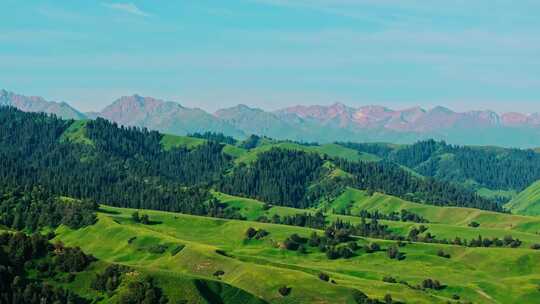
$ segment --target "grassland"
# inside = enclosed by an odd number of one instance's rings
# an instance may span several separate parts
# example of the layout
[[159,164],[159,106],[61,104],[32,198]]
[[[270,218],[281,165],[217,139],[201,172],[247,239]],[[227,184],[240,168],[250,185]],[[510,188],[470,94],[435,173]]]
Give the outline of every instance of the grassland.
[[[214,193],[220,200],[230,206],[238,209],[241,214],[249,220],[255,220],[261,216],[271,217],[275,214],[282,216],[303,213],[315,213],[317,209],[324,211],[331,220],[341,219],[353,223],[359,223],[361,218],[354,216],[346,216],[338,214],[349,209],[353,215],[358,214],[360,210],[377,211],[386,214],[393,212],[400,212],[403,208],[429,219],[429,223],[423,225],[429,228],[428,232],[440,238],[452,239],[456,237],[469,240],[479,236],[504,238],[505,236],[510,235],[523,241],[526,247],[540,242],[540,218],[498,213],[469,208],[447,207],[440,207],[410,202],[391,196],[378,193],[368,196],[364,191],[348,188],[343,194],[331,202],[323,204],[319,207],[307,210],[276,206],[264,211],[264,204],[256,200],[237,197],[219,193]],[[407,236],[410,230],[420,225],[412,222],[381,221],[395,232],[403,236]],[[475,228],[469,227],[469,223],[474,222],[480,223],[480,227]]]
[[[242,290],[228,284],[219,281],[206,279],[196,276],[192,276],[186,273],[157,270],[150,267],[142,267],[135,265],[130,265],[134,273],[151,276],[154,280],[155,284],[161,288],[167,295],[169,299],[169,303],[181,303],[181,300],[196,304],[212,304],[217,302],[225,304],[245,303],[250,304],[264,304],[264,301]],[[117,303],[118,296],[126,286],[122,285],[111,294],[105,294],[90,287],[97,274],[104,271],[110,263],[103,261],[92,262],[89,267],[82,272],[76,274],[74,281],[68,283],[60,281],[48,280],[49,284],[67,289],[76,293],[84,298],[92,300],[96,303]]]
[[403,209],[422,215],[432,223],[443,224],[462,227],[467,227],[469,223],[474,221],[479,223],[480,227],[518,231],[532,233],[540,232],[540,218],[536,217],[506,214],[470,208],[452,207],[442,207],[411,202],[392,196],[376,193],[371,196],[367,195],[366,192],[351,188],[348,188],[343,194],[331,203],[331,207],[338,210],[345,208],[349,208],[353,214],[362,210],[374,211],[377,210],[383,213],[398,212]]
[[[260,297],[272,303],[352,303],[351,293],[352,289],[359,289],[371,296],[380,299],[389,292],[395,299],[411,303],[447,303],[455,293],[463,300],[478,303],[534,303],[538,296],[537,286],[540,281],[540,252],[524,249],[469,248],[445,245],[412,243],[401,249],[407,256],[404,261],[389,260],[384,252],[369,254],[359,250],[354,258],[329,261],[322,253],[312,249],[306,255],[281,249],[276,245],[294,232],[307,237],[313,230],[305,228],[241,221],[216,219],[154,211],[140,211],[149,214],[155,225],[143,225],[134,223],[129,216],[135,210],[104,207],[97,224],[75,231],[62,227],[57,230],[58,238],[68,245],[81,247],[105,262],[121,263],[152,273],[164,284],[164,291],[174,300],[194,298],[200,298],[199,293],[187,287],[197,278],[226,283],[255,295],[256,299],[243,295],[253,301]],[[447,286],[443,291],[415,290],[400,284],[382,283],[382,278],[389,275],[417,286],[425,278],[437,279]],[[244,241],[244,234],[249,226],[266,229],[270,234],[267,238],[257,241]],[[151,253],[147,248],[157,244],[165,245],[168,249],[162,254]],[[320,272],[328,273],[338,284],[333,284],[319,280],[317,276]],[[283,297],[277,292],[278,288],[285,285],[293,288],[289,296]],[[436,253],[441,248],[452,255],[450,259],[438,257]],[[220,281],[213,279],[212,275],[217,269],[225,272]],[[186,246],[179,254],[171,255],[171,249],[178,245]],[[384,247],[388,246],[390,241],[376,241]],[[359,244],[374,241],[367,239],[358,239]],[[133,242],[127,243],[131,237],[137,237]],[[226,253],[219,254],[218,249]]]
[[161,140],[162,145],[165,150],[169,150],[177,147],[194,148],[200,145],[204,144],[205,140],[203,139],[185,136],[180,136],[168,134],[164,134]]
[[513,213],[527,215],[540,215],[540,181],[538,181],[520,193],[511,201],[505,206],[508,209]]
[[[184,147],[188,149],[196,148],[196,147],[205,143],[207,141],[204,139],[185,136],[180,136],[165,134],[160,142],[165,150],[169,150],[176,147]],[[224,146],[223,151],[226,154],[234,158],[238,158],[242,156],[248,152],[246,150],[236,146],[228,144]]]

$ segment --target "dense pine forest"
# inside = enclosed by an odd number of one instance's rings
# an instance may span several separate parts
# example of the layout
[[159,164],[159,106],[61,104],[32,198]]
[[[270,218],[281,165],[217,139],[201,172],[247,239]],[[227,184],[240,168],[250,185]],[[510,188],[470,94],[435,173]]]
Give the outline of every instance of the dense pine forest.
[[[381,192],[424,203],[446,206],[461,206],[500,211],[501,207],[494,202],[476,195],[466,188],[433,178],[420,178],[389,162],[354,162],[313,153],[275,149],[259,154],[255,162],[250,164],[236,164],[232,158],[223,152],[224,144],[211,140],[192,149],[181,147],[165,150],[161,144],[162,134],[144,129],[120,126],[100,118],[86,122],[82,136],[84,141],[68,140],[65,135],[76,123],[44,114],[24,113],[13,108],[0,109],[0,183],[5,186],[30,188],[40,186],[55,194],[123,207],[141,208],[226,217],[238,217],[233,210],[227,210],[212,198],[210,190],[216,188],[226,193],[250,197],[278,205],[302,208],[311,207],[321,199],[339,195],[339,189],[349,186]],[[327,179],[330,169],[324,163],[332,163],[350,175],[344,179]],[[198,136],[231,143],[229,138],[210,133]],[[250,137],[242,146],[253,145],[256,137]]]
[[363,152],[374,154],[384,159],[410,168],[422,175],[436,178],[442,180],[465,183],[471,181],[481,187],[486,187],[492,189],[512,190],[521,191],[536,181],[540,179],[540,154],[533,150],[511,149],[505,149],[493,147],[470,147],[451,145],[441,141],[427,140],[412,145],[394,146],[384,144],[340,143],[342,145]]
[[221,153],[221,145],[211,142],[197,149],[191,151],[181,148],[166,152],[162,150],[160,143],[161,134],[141,129],[119,127],[102,119],[88,122],[86,135],[91,141],[92,145],[76,144],[62,139],[62,135],[73,122],[59,119],[53,116],[24,113],[12,108],[2,108],[0,112],[0,183],[5,186],[29,188],[36,186],[40,186],[56,194],[124,207],[142,208],[200,214],[209,214],[215,207],[206,203],[211,197],[207,185],[212,183],[228,164],[228,157]]
[[[89,303],[91,302],[71,291],[49,284],[44,280],[54,277],[58,279],[62,277],[66,280],[73,280],[77,273],[86,269],[95,259],[87,255],[78,248],[65,247],[59,243],[52,245],[45,236],[37,234],[28,236],[23,233],[12,234],[3,232],[0,236],[0,303],[22,303],[26,304],[55,303],[65,304],[72,303]],[[40,275],[38,279],[32,279],[28,277],[28,272],[36,272]]]
[[472,191],[449,182],[439,181],[433,178],[421,178],[415,176],[392,163],[386,162],[353,162],[342,160],[336,162],[344,171],[352,173],[354,177],[354,186],[360,189],[367,189],[381,192],[404,198],[413,201],[443,206],[452,206],[469,207],[488,210],[502,211],[502,207],[490,200],[479,196]]
[[307,201],[306,194],[311,183],[322,176],[323,168],[323,161],[319,155],[310,153],[273,149],[260,155],[256,162],[250,166],[242,165],[236,168],[220,182],[219,189],[227,193],[237,194],[255,198],[268,202],[288,206],[302,208],[310,207]]
[[31,189],[0,189],[0,225],[17,230],[23,230],[31,232],[38,231],[43,228],[55,228],[61,225],[65,225],[74,229],[80,228],[95,223],[96,219],[95,213],[98,209],[98,205],[94,202],[73,200],[72,199],[60,198],[48,191],[38,187]]

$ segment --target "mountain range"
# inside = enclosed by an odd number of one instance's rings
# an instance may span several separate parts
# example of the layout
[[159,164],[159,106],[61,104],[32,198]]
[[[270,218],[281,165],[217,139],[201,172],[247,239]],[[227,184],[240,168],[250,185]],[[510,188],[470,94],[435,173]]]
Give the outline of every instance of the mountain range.
[[198,108],[187,108],[175,102],[136,95],[121,97],[99,112],[83,113],[64,102],[48,101],[41,97],[19,95],[5,90],[0,90],[0,105],[13,106],[25,111],[52,113],[64,118],[75,119],[90,119],[101,117],[123,125],[145,127],[167,133],[179,135],[206,131],[219,132],[238,138],[246,137],[251,134],[268,136],[273,138],[322,143],[338,141],[409,143],[424,139],[432,138],[462,145],[491,145],[526,148],[540,146],[540,113],[526,114],[512,112],[500,114],[490,110],[482,111],[456,112],[444,107],[439,106],[428,110],[418,107],[396,110],[381,106],[371,105],[354,108],[338,103],[327,106],[316,105],[310,106],[294,106],[274,111],[268,111],[243,105],[218,110],[212,114]]

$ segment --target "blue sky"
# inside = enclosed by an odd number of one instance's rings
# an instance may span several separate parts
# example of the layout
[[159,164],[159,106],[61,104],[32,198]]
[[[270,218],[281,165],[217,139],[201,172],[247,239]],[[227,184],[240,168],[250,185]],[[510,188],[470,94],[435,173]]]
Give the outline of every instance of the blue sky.
[[236,0],[219,1],[195,0],[161,1],[37,1],[3,0],[0,15],[0,87],[28,95],[40,95],[49,99],[66,101],[85,111],[98,110],[120,96],[137,93],[177,101],[187,106],[196,106],[210,110],[242,103],[267,109],[299,104],[329,104],[339,101],[352,106],[379,104],[397,108],[419,105],[423,106],[444,105],[456,110],[485,109],[530,112],[540,112],[540,0],[505,1],[493,0]]

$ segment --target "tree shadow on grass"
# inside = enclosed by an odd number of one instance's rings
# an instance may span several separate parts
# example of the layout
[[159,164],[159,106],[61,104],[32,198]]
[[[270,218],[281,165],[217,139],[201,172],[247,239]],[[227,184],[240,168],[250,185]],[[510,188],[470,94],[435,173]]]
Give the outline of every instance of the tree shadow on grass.
[[101,213],[103,213],[113,215],[118,215],[121,213],[117,211],[104,209],[100,207],[97,211]]

